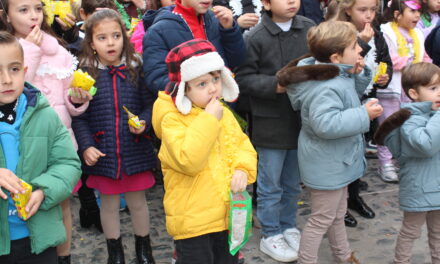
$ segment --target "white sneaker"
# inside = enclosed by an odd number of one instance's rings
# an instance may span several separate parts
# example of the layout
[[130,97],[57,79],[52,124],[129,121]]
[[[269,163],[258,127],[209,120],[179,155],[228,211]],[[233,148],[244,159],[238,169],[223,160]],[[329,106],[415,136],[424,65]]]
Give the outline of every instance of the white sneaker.
[[398,175],[396,172],[396,170],[394,164],[390,163],[386,163],[386,164],[380,166],[378,170],[378,172],[383,181],[392,183],[396,183],[400,180],[398,180]]
[[299,247],[301,235],[299,230],[296,228],[289,228],[291,229],[286,229],[283,233],[284,238],[287,243],[293,250],[297,252],[299,251]]
[[281,262],[291,262],[297,260],[298,256],[297,251],[293,250],[286,242],[282,234],[277,235],[266,238],[262,238],[260,242],[260,250],[274,259]]

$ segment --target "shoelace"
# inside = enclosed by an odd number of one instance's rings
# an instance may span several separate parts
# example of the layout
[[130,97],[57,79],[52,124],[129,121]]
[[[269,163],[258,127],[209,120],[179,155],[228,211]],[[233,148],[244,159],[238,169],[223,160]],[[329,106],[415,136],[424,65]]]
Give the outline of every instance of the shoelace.
[[387,164],[383,165],[381,169],[383,169],[381,170],[385,172],[390,171],[395,171],[394,165],[392,164]]
[[295,239],[299,238],[300,234],[298,232],[292,231],[288,231],[287,230],[286,235],[296,238]]
[[274,240],[273,239],[274,244],[278,247],[276,248],[287,249],[288,247],[288,246],[283,237],[281,235],[278,239]]

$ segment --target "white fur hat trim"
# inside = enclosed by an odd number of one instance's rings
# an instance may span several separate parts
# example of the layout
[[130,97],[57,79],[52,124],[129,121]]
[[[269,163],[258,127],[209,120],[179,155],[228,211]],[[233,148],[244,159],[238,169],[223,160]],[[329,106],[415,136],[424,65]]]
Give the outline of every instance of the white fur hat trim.
[[221,70],[222,88],[222,96],[225,101],[232,102],[236,100],[239,94],[239,87],[233,78],[230,70],[224,66],[224,62],[220,55],[216,52],[210,52],[199,56],[194,56],[182,62],[180,71],[181,73],[181,81],[176,89],[178,89],[175,101],[176,107],[182,114],[186,115],[191,111],[192,103],[189,98],[185,96],[185,86],[186,82],[192,80],[210,72]]

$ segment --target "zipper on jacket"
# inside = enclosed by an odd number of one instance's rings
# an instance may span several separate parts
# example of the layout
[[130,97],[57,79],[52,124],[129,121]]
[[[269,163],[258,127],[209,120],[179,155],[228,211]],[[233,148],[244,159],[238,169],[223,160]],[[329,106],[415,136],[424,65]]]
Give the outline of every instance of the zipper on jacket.
[[117,87],[117,76],[116,74],[112,76],[113,80],[113,88],[114,94],[113,92],[114,97],[115,111],[115,122],[116,146],[117,166],[116,180],[121,178],[121,174],[120,172],[121,168],[120,147],[119,126],[119,120],[120,116],[119,111],[119,107]]

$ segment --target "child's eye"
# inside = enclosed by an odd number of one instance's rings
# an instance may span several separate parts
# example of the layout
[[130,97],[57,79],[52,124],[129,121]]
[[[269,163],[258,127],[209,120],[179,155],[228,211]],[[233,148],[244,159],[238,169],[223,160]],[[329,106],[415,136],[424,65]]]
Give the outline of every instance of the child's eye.
[[27,12],[27,8],[22,8],[18,10],[20,11],[18,12],[22,13],[26,13]]
[[214,84],[215,83],[219,81],[220,79],[220,77],[219,76],[215,76],[213,79]]
[[202,81],[204,82],[201,82],[197,85],[200,87],[205,87],[206,86],[206,82]]
[[104,36],[103,36],[98,36],[97,39],[101,41],[106,39],[105,38]]
[[40,7],[36,7],[35,10],[39,12],[42,12],[43,11],[43,7],[39,6]]
[[121,35],[120,33],[116,33],[115,35],[114,33],[114,39],[118,39],[122,36]]
[[18,67],[12,67],[11,70],[13,72],[17,72],[21,69]]

